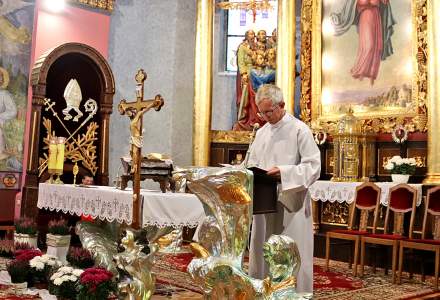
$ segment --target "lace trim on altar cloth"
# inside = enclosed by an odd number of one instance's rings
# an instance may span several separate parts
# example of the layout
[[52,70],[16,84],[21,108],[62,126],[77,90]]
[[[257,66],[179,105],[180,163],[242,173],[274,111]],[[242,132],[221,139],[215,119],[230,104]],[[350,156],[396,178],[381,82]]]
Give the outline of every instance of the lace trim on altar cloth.
[[179,229],[184,227],[195,228],[199,225],[200,222],[196,221],[190,221],[177,223],[173,223],[156,221],[144,221],[142,225],[142,227],[151,226],[155,226],[159,228],[171,227],[175,229]]
[[[349,204],[354,201],[356,188],[359,185],[363,182],[343,182],[321,181],[317,181],[309,187],[309,190],[312,200],[326,202],[326,201],[333,202],[337,202],[341,203],[345,202]],[[375,182],[381,189],[380,201],[382,205],[386,206],[388,203],[388,199],[389,189],[393,186],[399,183],[387,182]],[[417,189],[417,206],[419,206],[421,202],[422,198],[422,184],[411,184],[409,185]]]
[[129,219],[114,217],[108,215],[104,215],[88,214],[84,212],[80,212],[76,211],[62,209],[53,207],[45,206],[41,206],[37,205],[38,208],[43,209],[48,209],[49,211],[53,211],[60,212],[60,211],[65,214],[75,215],[80,217],[83,216],[89,216],[93,218],[94,219],[98,219],[102,221],[105,221],[112,222],[116,220],[119,223],[125,223],[131,226],[132,220],[131,218]]

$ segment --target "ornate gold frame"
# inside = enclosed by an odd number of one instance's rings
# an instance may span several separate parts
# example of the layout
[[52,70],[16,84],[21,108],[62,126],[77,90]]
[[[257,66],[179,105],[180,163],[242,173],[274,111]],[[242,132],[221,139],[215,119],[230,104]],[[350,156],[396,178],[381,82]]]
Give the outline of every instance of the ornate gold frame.
[[[321,41],[322,0],[303,0],[301,19],[302,42],[301,53],[301,64],[302,68],[301,75],[302,85],[300,105],[301,107],[301,117],[303,121],[316,128],[322,128],[326,131],[333,132],[336,124],[336,119],[322,118],[320,114],[321,84],[321,52],[322,48]],[[427,58],[428,54],[427,29],[427,0],[412,0],[413,46],[413,65],[415,65],[413,79],[413,101],[416,101],[418,109],[417,113],[412,116],[402,115],[404,114],[381,117],[366,116],[363,120],[363,128],[368,131],[381,132],[389,133],[395,126],[400,124],[405,126],[409,132],[419,131],[423,132],[427,130]]]

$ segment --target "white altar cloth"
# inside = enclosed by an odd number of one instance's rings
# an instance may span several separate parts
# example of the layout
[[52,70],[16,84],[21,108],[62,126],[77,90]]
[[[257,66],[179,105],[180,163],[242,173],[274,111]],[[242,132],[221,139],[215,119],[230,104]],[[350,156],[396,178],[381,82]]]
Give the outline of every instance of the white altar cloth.
[[[132,203],[132,191],[128,189],[123,191],[113,187],[99,186],[90,186],[84,187],[69,185],[60,185],[40,183],[37,207],[78,215],[89,215],[93,218],[98,218],[102,220],[124,222],[128,224],[132,223],[133,208]],[[183,193],[163,193],[159,191],[141,190],[141,218],[143,226],[151,225],[155,225],[160,227],[171,226],[175,228],[180,228],[183,226],[196,227],[202,222],[205,216],[202,204],[195,195]]]
[[[349,204],[354,201],[356,187],[363,182],[342,182],[324,181],[318,180],[308,188],[311,194],[311,198],[316,201],[331,202],[337,202],[341,203],[345,202]],[[373,182],[381,188],[380,203],[386,207],[388,203],[389,189],[398,184],[393,182]],[[417,206],[419,206],[421,202],[422,196],[422,184],[408,184],[417,190]]]
[[176,228],[180,228],[184,226],[191,227],[196,227],[203,222],[205,215],[202,204],[198,198],[194,194],[184,193],[163,193],[159,191],[140,191],[144,197],[142,213],[143,211],[142,220],[143,226],[150,225],[154,225],[160,227],[170,226]]

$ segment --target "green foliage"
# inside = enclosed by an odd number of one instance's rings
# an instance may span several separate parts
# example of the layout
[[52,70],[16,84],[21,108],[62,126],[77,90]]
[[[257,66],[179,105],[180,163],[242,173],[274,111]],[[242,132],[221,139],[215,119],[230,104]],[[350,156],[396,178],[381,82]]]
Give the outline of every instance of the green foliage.
[[63,219],[59,219],[61,220],[53,220],[49,222],[48,227],[48,233],[55,235],[69,235],[70,233],[70,229],[67,225],[67,221]]
[[37,232],[37,225],[35,221],[29,218],[23,218],[16,221],[15,228],[16,233],[27,234],[31,235],[35,235]]
[[394,168],[391,173],[394,174],[412,175],[414,174],[416,170],[416,166],[414,165],[406,164],[402,164],[400,165],[395,165]]

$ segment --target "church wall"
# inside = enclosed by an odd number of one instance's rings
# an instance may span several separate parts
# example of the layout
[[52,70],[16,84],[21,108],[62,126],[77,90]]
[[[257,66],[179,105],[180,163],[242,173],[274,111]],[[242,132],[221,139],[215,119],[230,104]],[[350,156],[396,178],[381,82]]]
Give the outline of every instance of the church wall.
[[[89,45],[97,49],[106,59],[108,54],[108,39],[110,27],[110,16],[100,11],[75,6],[67,3],[65,9],[59,13],[53,13],[46,11],[41,0],[36,0],[36,6],[31,58],[31,64],[30,68],[32,69],[34,63],[43,53],[52,48],[68,42],[77,42]],[[28,109],[26,117],[25,142],[24,146],[23,175],[27,169],[28,156],[30,121],[30,109]],[[28,107],[32,107],[32,87],[28,86]],[[19,215],[21,203],[16,203],[15,211],[15,215]],[[23,178],[22,183],[26,182]]]
[[[194,84],[193,80],[194,68],[195,22],[195,1],[177,1],[173,0],[153,1],[136,0],[134,1],[118,1],[112,14],[109,47],[109,61],[115,77],[116,87],[116,93],[114,99],[114,111],[110,123],[110,160],[109,165],[110,180],[115,179],[120,163],[119,157],[129,153],[129,121],[127,117],[119,115],[117,111],[117,105],[121,99],[125,98],[130,101],[135,99],[135,86],[134,75],[139,68],[143,68],[148,75],[145,85],[145,98],[150,99],[160,92],[166,103],[160,112],[150,111],[144,115],[144,142],[143,153],[158,152],[172,155],[176,165],[190,164],[191,160],[192,138],[192,105]],[[157,183],[153,187],[158,188]]]
[[226,21],[227,15],[224,10],[216,9],[214,25],[213,73],[212,111],[212,124],[211,129],[216,130],[231,130],[233,125],[236,121],[237,110],[236,105],[236,74],[225,72],[225,41]]

